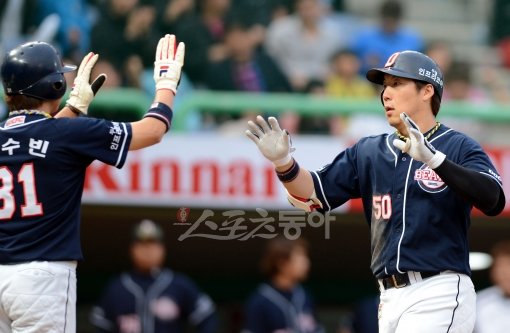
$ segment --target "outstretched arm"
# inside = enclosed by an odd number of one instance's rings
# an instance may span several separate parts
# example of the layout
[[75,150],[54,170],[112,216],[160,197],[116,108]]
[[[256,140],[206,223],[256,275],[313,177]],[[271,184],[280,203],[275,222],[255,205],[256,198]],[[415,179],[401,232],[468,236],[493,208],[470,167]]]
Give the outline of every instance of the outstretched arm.
[[301,168],[291,155],[292,149],[289,135],[286,131],[281,129],[275,117],[269,117],[267,122],[261,116],[257,116],[256,123],[249,121],[248,123],[249,129],[245,133],[257,146],[263,155],[274,164],[277,175],[287,191],[289,200],[296,207],[309,211],[319,208],[323,208],[315,193],[313,180],[309,171]]
[[173,113],[171,109],[180,79],[182,66],[184,62],[185,46],[181,41],[176,48],[176,40],[174,35],[167,35],[159,40],[156,52],[154,67],[154,78],[156,85],[156,95],[153,103],[142,120],[131,123],[132,127],[132,138],[129,150],[135,150],[147,147],[158,143],[166,132],[170,129]]
[[91,71],[98,59],[98,55],[91,52],[83,58],[83,59],[78,69],[77,75],[74,81],[70,96],[66,103],[65,107],[53,117],[58,118],[64,117],[69,118],[77,117],[81,114],[87,115],[88,108],[94,97],[108,77],[103,73],[96,77],[92,83],[89,83]]

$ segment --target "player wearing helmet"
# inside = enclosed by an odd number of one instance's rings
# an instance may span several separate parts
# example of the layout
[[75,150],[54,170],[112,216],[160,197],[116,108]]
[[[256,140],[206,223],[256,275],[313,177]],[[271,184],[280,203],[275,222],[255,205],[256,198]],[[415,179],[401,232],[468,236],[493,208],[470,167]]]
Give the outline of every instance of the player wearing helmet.
[[292,157],[289,135],[281,129],[275,118],[269,118],[269,124],[259,115],[257,123],[249,122],[248,137],[254,141],[263,155],[275,164],[277,174],[288,192],[291,203],[308,211],[315,210],[330,211],[352,198],[361,198],[371,233],[372,271],[380,287],[379,332],[472,332],[475,318],[475,292],[470,278],[469,251],[467,233],[470,223],[470,213],[473,206],[490,216],[498,215],[505,207],[505,198],[501,185],[501,179],[489,158],[477,142],[465,135],[437,122],[436,117],[439,109],[443,88],[443,76],[437,64],[424,54],[412,51],[403,51],[390,56],[384,67],[371,69],[367,74],[368,80],[383,86],[381,98],[388,123],[396,129],[396,133],[366,137],[336,156],[332,163],[315,172],[302,169]]
[[[0,332],[75,332],[76,272],[77,261],[82,259],[79,235],[80,206],[86,167],[96,159],[119,168],[124,164],[128,151],[147,147],[159,142],[170,126],[172,114],[171,108],[184,60],[184,43],[175,48],[175,36],[167,35],[159,40],[154,68],[156,91],[154,102],[143,119],[132,123],[120,123],[84,117],[71,119],[51,117],[57,111],[66,86],[63,73],[75,69],[64,65],[56,50],[47,43],[32,42],[18,46],[5,56],[0,70],[5,92],[5,100],[10,111],[8,119],[0,124]],[[86,114],[94,93],[106,78],[101,75],[90,85],[90,71],[99,57],[90,52],[82,61],[66,106],[57,116],[73,117]]]

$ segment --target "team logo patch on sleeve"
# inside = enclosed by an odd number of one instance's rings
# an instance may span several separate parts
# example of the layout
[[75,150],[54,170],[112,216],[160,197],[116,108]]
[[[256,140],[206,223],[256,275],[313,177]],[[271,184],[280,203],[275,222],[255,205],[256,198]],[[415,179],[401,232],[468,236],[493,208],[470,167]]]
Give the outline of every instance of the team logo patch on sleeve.
[[448,186],[444,182],[434,171],[424,164],[424,165],[415,171],[414,180],[416,180],[421,189],[427,192],[432,193],[438,193],[444,190]]

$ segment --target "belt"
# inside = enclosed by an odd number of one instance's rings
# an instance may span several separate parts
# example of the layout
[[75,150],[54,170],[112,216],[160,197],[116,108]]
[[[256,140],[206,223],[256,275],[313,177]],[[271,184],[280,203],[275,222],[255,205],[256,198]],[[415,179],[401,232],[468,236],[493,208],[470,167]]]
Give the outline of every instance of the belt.
[[427,278],[440,274],[440,272],[415,272],[412,271],[401,274],[395,274],[384,278],[378,279],[379,285],[386,290],[392,288],[402,288],[410,285],[420,281]]

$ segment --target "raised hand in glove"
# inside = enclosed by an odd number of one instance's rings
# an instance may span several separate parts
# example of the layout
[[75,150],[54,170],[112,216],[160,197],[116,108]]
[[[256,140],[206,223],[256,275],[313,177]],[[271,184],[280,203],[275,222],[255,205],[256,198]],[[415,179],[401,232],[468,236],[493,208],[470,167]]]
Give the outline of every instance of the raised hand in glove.
[[249,130],[246,130],[245,134],[255,143],[263,155],[277,167],[288,164],[292,158],[290,153],[295,150],[291,147],[290,137],[287,131],[281,129],[276,118],[272,117],[268,117],[268,123],[262,116],[257,116],[255,124],[253,121],[248,121]]
[[408,154],[415,160],[420,161],[428,165],[432,169],[439,167],[443,162],[446,157],[442,152],[436,150],[424,137],[416,123],[406,114],[402,113],[400,117],[407,130],[409,136],[405,142],[399,139],[395,139],[393,142],[394,146],[403,152]]
[[73,112],[78,113],[87,114],[89,106],[97,92],[104,83],[107,77],[105,73],[99,74],[91,84],[89,83],[91,71],[98,59],[98,55],[91,52],[84,57],[79,67],[73,86],[66,104]]
[[185,44],[181,41],[176,48],[176,40],[174,35],[168,34],[161,38],[157,46],[157,47],[154,65],[154,78],[156,85],[156,90],[165,89],[169,89],[175,94],[176,94],[181,75],[181,70],[184,63],[185,49]]

